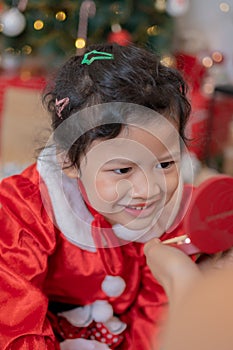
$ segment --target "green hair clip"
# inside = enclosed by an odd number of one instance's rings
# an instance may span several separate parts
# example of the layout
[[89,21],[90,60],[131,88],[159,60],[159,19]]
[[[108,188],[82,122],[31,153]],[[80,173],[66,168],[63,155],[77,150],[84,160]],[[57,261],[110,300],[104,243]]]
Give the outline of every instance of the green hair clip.
[[[83,58],[81,62],[81,64],[85,64],[89,65],[95,61],[96,60],[110,60],[114,59],[114,55],[106,52],[104,52],[93,50],[93,51],[86,53]],[[89,60],[89,57],[90,55],[95,55],[90,58]]]

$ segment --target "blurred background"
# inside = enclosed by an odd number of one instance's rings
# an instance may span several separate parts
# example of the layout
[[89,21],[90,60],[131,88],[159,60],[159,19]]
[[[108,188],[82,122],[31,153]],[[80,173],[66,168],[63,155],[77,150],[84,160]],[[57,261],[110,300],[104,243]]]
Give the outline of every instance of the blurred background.
[[[192,141],[189,145],[190,154],[193,160],[193,170],[198,183],[202,176],[208,176],[218,172],[233,175],[233,4],[233,0],[222,1],[218,0],[135,0],[116,1],[104,0],[96,1],[52,0],[0,0],[0,144],[1,178],[19,171],[34,160],[34,150],[38,145],[44,130],[49,126],[48,117],[41,104],[41,93],[49,77],[69,56],[82,51],[86,44],[102,42],[116,42],[121,45],[137,44],[142,45],[158,53],[165,64],[178,68],[184,75],[189,85],[189,94],[193,108],[187,132]],[[190,180],[190,174],[188,169],[185,174],[188,183]]]

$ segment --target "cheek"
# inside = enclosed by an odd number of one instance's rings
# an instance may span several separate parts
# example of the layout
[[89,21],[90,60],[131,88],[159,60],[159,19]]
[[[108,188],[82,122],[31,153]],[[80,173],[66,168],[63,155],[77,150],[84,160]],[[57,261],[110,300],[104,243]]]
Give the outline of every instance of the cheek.
[[168,200],[172,197],[174,193],[177,189],[179,184],[179,177],[177,172],[174,173],[174,174],[170,176],[166,179],[167,193],[167,198]]
[[107,202],[113,202],[117,200],[119,196],[118,194],[117,187],[117,183],[106,178],[102,176],[98,176],[97,174],[96,183],[96,192],[98,195],[100,200]]

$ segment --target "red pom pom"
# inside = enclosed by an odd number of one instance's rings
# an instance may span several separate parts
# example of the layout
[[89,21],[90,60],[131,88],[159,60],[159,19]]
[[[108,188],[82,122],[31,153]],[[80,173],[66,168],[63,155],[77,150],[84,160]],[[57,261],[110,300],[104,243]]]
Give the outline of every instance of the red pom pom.
[[126,46],[129,45],[130,42],[132,42],[132,37],[130,33],[126,30],[124,29],[119,30],[121,31],[115,32],[111,32],[108,36],[108,42],[111,43],[116,43],[122,46]]

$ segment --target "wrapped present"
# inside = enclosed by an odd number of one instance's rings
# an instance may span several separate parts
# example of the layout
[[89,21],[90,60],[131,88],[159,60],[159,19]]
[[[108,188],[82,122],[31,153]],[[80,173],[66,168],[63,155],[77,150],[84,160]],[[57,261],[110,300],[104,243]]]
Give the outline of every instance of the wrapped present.
[[0,83],[0,130],[1,140],[0,147],[1,173],[11,165],[11,169],[21,169],[35,160],[35,149],[42,147],[42,140],[45,138],[44,133],[49,127],[49,119],[46,112],[42,106],[41,96],[43,88],[45,85],[45,79],[42,77],[35,77],[23,78],[19,76],[1,76]]

